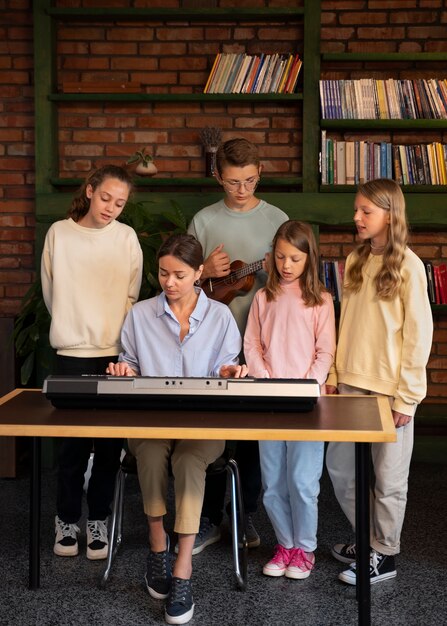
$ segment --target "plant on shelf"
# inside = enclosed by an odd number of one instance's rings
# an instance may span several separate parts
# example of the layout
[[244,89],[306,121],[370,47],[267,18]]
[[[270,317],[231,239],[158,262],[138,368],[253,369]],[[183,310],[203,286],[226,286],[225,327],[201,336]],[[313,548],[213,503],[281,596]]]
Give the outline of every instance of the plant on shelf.
[[127,161],[127,165],[136,165],[134,172],[142,176],[154,176],[158,171],[156,166],[151,155],[146,152],[146,148],[144,146],[141,150],[137,150]]
[[205,126],[200,132],[200,138],[205,149],[206,167],[205,165],[206,172],[206,176],[214,177],[215,165],[215,159],[217,150],[222,140],[222,133],[221,128]]
[[[43,378],[53,370],[54,353],[49,344],[50,316],[44,303],[40,279],[38,278],[23,298],[21,310],[15,320],[13,338],[16,352],[20,365],[20,381],[23,386],[30,384],[40,386]],[[185,232],[187,228],[186,218],[176,201],[169,200],[170,209],[165,206],[157,207],[157,213],[150,209],[149,204],[158,204],[157,202],[129,201],[118,219],[133,228],[137,234],[143,253],[143,276],[139,299],[146,299],[159,294],[158,272],[156,254],[163,240],[171,234]]]

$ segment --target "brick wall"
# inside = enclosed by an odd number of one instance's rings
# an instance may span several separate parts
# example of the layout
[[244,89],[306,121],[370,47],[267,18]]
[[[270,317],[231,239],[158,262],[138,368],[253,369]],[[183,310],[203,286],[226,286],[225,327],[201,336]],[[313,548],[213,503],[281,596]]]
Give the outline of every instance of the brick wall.
[[33,279],[34,260],[33,251],[34,230],[33,199],[34,164],[33,129],[34,125],[33,108],[33,56],[31,0],[12,0],[0,2],[0,174],[0,317],[10,317],[16,314],[20,306],[20,301]]
[[[60,173],[62,177],[73,177],[105,161],[124,162],[137,146],[146,146],[155,158],[159,172],[164,176],[190,177],[204,175],[204,156],[199,137],[199,130],[207,125],[221,127],[224,140],[241,134],[259,145],[266,173],[296,174],[301,171],[300,136],[301,104],[251,104],[187,103],[182,103],[115,104],[70,104],[59,107],[60,147]],[[63,92],[67,83],[97,84],[99,92],[102,81],[114,81],[118,84],[136,84],[140,90],[155,93],[201,93],[217,52],[258,54],[262,52],[281,53],[296,50],[296,42],[302,41],[302,21],[279,28],[279,24],[223,23],[144,22],[90,23],[61,23],[58,29],[58,89]]]
[[[198,134],[203,125],[221,126],[224,138],[242,134],[260,146],[265,172],[282,174],[301,173],[300,105],[176,104],[80,104],[59,105],[60,177],[79,177],[92,168],[106,162],[123,163],[136,148],[145,145],[154,155],[162,176],[196,176],[204,173],[204,160]],[[283,52],[297,49],[294,43],[301,38],[301,25],[292,23],[279,31],[276,25],[235,23],[215,24],[118,23],[113,26],[95,22],[79,24],[61,23],[58,28],[58,89],[62,90],[65,82],[136,82],[149,91],[201,92],[217,52]],[[33,79],[32,0],[0,0],[0,86],[2,95],[0,109],[0,317],[11,317],[18,312],[22,295],[32,281],[34,264],[33,167]],[[322,51],[446,51],[447,0],[322,0]],[[436,322],[435,339],[429,368],[430,400],[447,399],[447,317],[440,317]],[[447,233],[418,232],[412,235],[412,246],[421,258],[437,262],[447,258]],[[329,258],[343,257],[353,247],[352,231],[334,231],[321,233],[322,253]],[[323,77],[384,76],[382,64],[359,64],[349,66],[325,64]],[[444,64],[422,65],[401,63],[387,66],[393,77],[445,75]],[[142,0],[58,0],[57,6],[156,6],[155,2]],[[269,0],[207,0],[183,1],[183,6],[269,6]],[[406,143],[421,133],[373,133],[374,138]],[[434,131],[423,136],[428,141],[447,141],[446,132]],[[164,1],[159,6],[179,6],[178,0]],[[270,6],[291,3],[285,0],[270,0]]]

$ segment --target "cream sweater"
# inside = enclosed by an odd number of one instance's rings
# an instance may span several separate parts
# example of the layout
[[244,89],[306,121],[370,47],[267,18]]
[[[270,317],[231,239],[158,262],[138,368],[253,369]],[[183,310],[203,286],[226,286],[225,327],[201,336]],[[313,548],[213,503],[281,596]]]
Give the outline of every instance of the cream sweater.
[[127,312],[138,297],[142,273],[142,253],[135,230],[115,220],[102,229],[86,228],[76,223],[71,218],[56,222],[49,229],[45,240],[41,263],[41,277],[44,300],[51,315],[50,342],[58,354],[76,357],[93,357],[118,355],[120,351],[120,331]]
[[[336,372],[331,372],[327,384],[336,386],[338,382],[394,397],[393,410],[413,416],[417,405],[426,396],[426,366],[430,353],[433,329],[433,321],[427,293],[427,284],[423,262],[407,247],[401,270],[403,282],[399,295],[390,301],[376,297],[374,278],[382,265],[383,257],[370,255],[363,269],[363,283],[358,293],[347,292],[343,295],[335,368]],[[346,272],[352,260],[352,254],[346,260]]]

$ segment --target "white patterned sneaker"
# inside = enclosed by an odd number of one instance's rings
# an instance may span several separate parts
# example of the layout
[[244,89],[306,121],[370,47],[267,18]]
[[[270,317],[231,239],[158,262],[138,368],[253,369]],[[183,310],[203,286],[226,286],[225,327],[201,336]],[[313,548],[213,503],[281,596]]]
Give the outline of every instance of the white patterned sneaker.
[[56,514],[55,519],[55,534],[56,534],[54,546],[54,553],[59,556],[70,557],[78,555],[78,546],[77,535],[80,531],[79,527],[76,524],[64,523]]
[[88,520],[86,529],[87,535],[87,558],[90,560],[98,560],[107,558],[109,545],[107,528],[108,524],[108,519],[104,520]]

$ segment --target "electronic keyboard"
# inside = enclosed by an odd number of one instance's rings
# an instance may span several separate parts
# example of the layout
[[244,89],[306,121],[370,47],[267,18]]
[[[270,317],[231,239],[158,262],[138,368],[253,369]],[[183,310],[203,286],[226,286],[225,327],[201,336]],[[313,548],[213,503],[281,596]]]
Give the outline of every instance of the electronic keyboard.
[[175,409],[205,411],[231,411],[238,410],[268,412],[277,411],[310,411],[320,395],[320,387],[316,380],[294,379],[214,378],[150,377],[127,377],[84,375],[80,376],[52,375],[45,379],[42,391],[56,408],[79,408],[169,410]]

